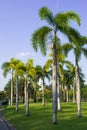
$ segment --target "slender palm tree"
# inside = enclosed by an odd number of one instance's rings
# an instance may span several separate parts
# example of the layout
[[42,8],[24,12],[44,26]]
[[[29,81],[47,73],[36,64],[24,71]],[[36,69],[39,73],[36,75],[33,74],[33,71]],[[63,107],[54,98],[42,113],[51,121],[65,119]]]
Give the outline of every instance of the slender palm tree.
[[65,35],[68,30],[70,25],[69,24],[69,20],[72,19],[76,21],[77,21],[78,24],[80,24],[80,19],[78,15],[76,13],[72,12],[63,12],[58,14],[57,13],[54,17],[53,14],[47,7],[43,7],[39,10],[39,14],[42,20],[44,20],[50,25],[48,26],[44,26],[35,31],[32,36],[32,42],[33,48],[37,51],[39,47],[43,55],[47,54],[46,53],[48,43],[50,43],[53,47],[53,74],[52,73],[53,81],[52,85],[53,87],[52,86],[53,94],[53,123],[56,124],[57,122],[57,76],[58,78],[57,69],[57,54],[56,56],[57,51],[56,44],[56,40],[57,32],[60,31],[64,33]]
[[36,77],[37,81],[41,80],[42,81],[41,85],[42,89],[41,87],[42,91],[42,105],[44,106],[45,105],[44,92],[45,82],[45,78],[49,80],[50,82],[50,76],[51,72],[50,71],[46,71],[46,67],[45,64],[42,68],[40,65],[36,65],[35,69],[36,71]]
[[69,102],[69,91],[72,84],[73,77],[73,73],[70,72],[70,70],[64,70],[64,74],[63,77],[64,75],[63,83],[64,81],[65,93],[65,101],[68,102]]
[[5,78],[10,71],[11,73],[11,107],[13,104],[13,77],[15,65],[14,64],[14,58],[12,58],[12,60],[11,58],[9,62],[5,62],[2,64],[3,74],[5,76]]
[[29,116],[29,85],[31,81],[31,76],[32,78],[34,74],[35,76],[35,71],[33,71],[34,64],[33,63],[33,59],[28,59],[25,65],[25,73],[24,71],[25,79],[25,97],[26,111],[26,116]]
[[[56,39],[57,45],[57,62],[58,66],[57,70],[58,72],[58,76],[57,81],[58,79],[57,84],[58,82],[57,89],[57,97],[58,107],[58,111],[61,111],[60,96],[60,85],[61,85],[60,81],[62,76],[64,72],[63,66],[66,65],[70,64],[70,62],[66,60],[65,59],[65,55],[63,51],[62,45],[60,44],[60,40],[57,38],[56,37],[57,41]],[[51,68],[52,62],[54,60],[51,59],[49,59],[46,64],[46,65],[47,70],[50,66]],[[53,54],[51,52],[50,56],[52,57]],[[51,49],[52,49],[52,48],[51,47]],[[63,79],[64,81],[64,78]]]
[[31,80],[31,82],[30,83],[33,89],[34,93],[33,92],[34,97],[33,95],[34,99],[34,102],[38,101],[36,99],[36,91],[38,86],[37,81],[37,76],[35,67],[31,67],[31,69],[29,71],[29,76]]
[[86,49],[84,45],[87,43],[87,38],[83,36],[81,36],[79,32],[76,30],[72,28],[71,27],[68,33],[69,39],[71,43],[70,44],[66,44],[64,45],[64,49],[66,53],[67,56],[67,53],[71,50],[73,50],[75,58],[75,68],[76,82],[76,90],[77,94],[76,92],[77,100],[77,105],[78,113],[78,117],[82,117],[81,108],[81,103],[80,88],[80,84],[79,69],[79,64],[78,64],[81,58],[82,53],[87,59],[87,47]]
[[75,95],[75,87],[76,89],[75,85],[75,81],[76,83],[75,78],[75,66],[71,63],[72,64],[67,64],[67,66],[66,66],[68,70],[68,72],[72,73],[71,74],[70,79],[70,85],[72,86],[73,92],[73,102],[74,104],[76,100],[75,99],[76,95],[75,97],[76,93]]
[[16,79],[16,111],[18,111],[18,91],[19,87],[18,82],[19,76],[22,76],[24,72],[23,69],[24,65],[23,62],[17,59],[14,59],[14,61],[15,67],[14,72]]

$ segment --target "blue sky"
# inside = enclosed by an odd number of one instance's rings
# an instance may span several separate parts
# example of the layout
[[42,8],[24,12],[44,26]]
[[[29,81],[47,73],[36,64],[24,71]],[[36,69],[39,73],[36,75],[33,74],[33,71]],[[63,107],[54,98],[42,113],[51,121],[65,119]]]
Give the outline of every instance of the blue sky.
[[[0,0],[0,91],[3,90],[4,86],[6,83],[9,77],[8,75],[6,80],[2,74],[1,66],[3,62],[8,61],[12,58],[18,58],[24,61],[25,61],[29,58],[33,58],[35,60],[35,64],[37,64],[44,65],[47,59],[47,57],[43,57],[40,52],[37,53],[36,54],[32,48],[30,38],[31,40],[31,36],[34,31],[35,30],[45,24],[44,23],[44,22],[40,20],[38,13],[38,11],[42,6],[46,6],[52,10],[54,14],[55,14],[61,11],[70,11],[70,10],[74,11],[80,15],[81,19],[81,25],[79,28],[76,24],[72,25],[74,26],[78,29],[81,34],[87,36],[87,14],[86,16],[87,8],[87,0]],[[87,69],[86,67],[87,61],[82,55],[81,63],[80,61],[80,65],[82,68],[83,72],[85,75],[85,80],[87,80]],[[72,62],[73,60],[73,58],[71,54],[69,57],[70,58]]]

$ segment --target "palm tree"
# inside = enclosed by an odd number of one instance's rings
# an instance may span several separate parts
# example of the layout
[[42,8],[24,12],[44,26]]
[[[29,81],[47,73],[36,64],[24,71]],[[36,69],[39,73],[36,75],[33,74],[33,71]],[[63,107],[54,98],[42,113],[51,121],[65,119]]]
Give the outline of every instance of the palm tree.
[[30,82],[31,80],[29,88],[30,88],[30,85],[33,89],[34,93],[33,92],[34,98],[34,102],[36,102],[36,90],[38,86],[37,81],[37,76],[35,67],[31,67],[30,71],[29,69],[29,72]]
[[35,71],[33,71],[33,67],[34,67],[33,63],[33,59],[28,59],[25,65],[25,73],[24,71],[25,79],[25,98],[26,102],[25,100],[26,108],[26,116],[29,116],[29,85],[31,82],[31,76],[32,78],[34,74],[35,76]]
[[73,74],[69,71],[71,70],[64,70],[64,74],[63,77],[64,75],[63,83],[64,81],[65,93],[65,101],[68,102],[69,102],[69,91],[72,84]]
[[9,106],[10,104],[11,91],[11,78],[7,83],[4,88],[4,93],[5,91],[6,96],[9,100]]
[[68,72],[70,72],[71,73],[70,78],[70,83],[72,87],[73,91],[73,103],[75,103],[75,90],[76,86],[75,88],[75,81],[76,83],[75,78],[75,66],[71,63],[72,64],[67,64],[67,66],[66,66],[68,70]]
[[14,71],[16,79],[16,111],[18,111],[18,87],[19,89],[18,85],[19,87],[18,82],[19,76],[22,76],[24,72],[23,69],[24,65],[23,62],[17,59],[14,59],[14,64],[15,66]]
[[77,105],[78,113],[78,117],[82,117],[81,108],[81,104],[80,89],[80,83],[79,70],[79,66],[78,62],[80,61],[82,53],[87,59],[87,50],[84,45],[87,43],[87,38],[83,36],[80,35],[78,31],[72,28],[71,27],[68,33],[69,35],[69,39],[71,43],[72,44],[66,44],[64,45],[64,49],[66,53],[67,56],[67,53],[71,50],[73,50],[75,58],[75,68],[76,82],[76,90],[77,94],[76,92],[77,100]]
[[37,51],[39,47],[43,55],[46,55],[46,52],[48,43],[50,43],[52,45],[53,49],[53,75],[52,73],[53,83],[52,87],[53,93],[53,123],[56,124],[57,122],[57,76],[58,78],[57,71],[57,57],[56,52],[57,54],[56,42],[57,32],[60,31],[64,33],[65,35],[68,30],[70,25],[69,24],[69,20],[71,19],[76,20],[79,25],[80,23],[80,19],[78,15],[76,13],[72,12],[65,12],[64,14],[64,12],[57,14],[54,16],[53,17],[53,13],[46,7],[42,7],[39,12],[39,14],[42,20],[44,20],[50,25],[48,26],[44,26],[35,31],[32,36],[32,42],[33,48]]
[[36,71],[36,77],[37,81],[41,80],[41,85],[42,89],[41,87],[42,91],[42,105],[44,106],[45,105],[44,92],[45,82],[45,78],[49,80],[50,82],[50,76],[51,72],[50,71],[46,71],[46,67],[45,64],[42,68],[40,65],[36,65],[35,69]]
[[[64,71],[63,67],[64,65],[68,65],[71,64],[69,61],[65,60],[65,55],[63,49],[63,45],[60,44],[60,39],[57,38],[56,43],[57,41],[57,62],[58,66],[57,70],[58,72],[58,76],[57,81],[58,79],[57,84],[58,82],[57,89],[57,97],[58,107],[58,111],[61,111],[60,96],[60,88],[61,82],[60,82],[64,74]],[[51,68],[52,63],[52,59],[49,59],[46,64],[46,67],[48,70],[50,66]],[[50,56],[52,57],[53,54],[51,52]],[[63,80],[67,80],[66,79],[64,79],[68,77],[64,77]]]
[[3,74],[5,78],[10,71],[11,73],[11,107],[13,104],[13,75],[15,66],[14,63],[14,58],[12,58],[12,60],[11,58],[9,62],[5,62],[2,64]]
[[[24,104],[24,96],[25,98],[24,91],[24,80],[25,82],[23,75],[20,75],[19,79],[18,80],[18,91],[19,89],[18,93],[21,98],[23,101]],[[23,74],[24,74],[24,73],[23,72]]]

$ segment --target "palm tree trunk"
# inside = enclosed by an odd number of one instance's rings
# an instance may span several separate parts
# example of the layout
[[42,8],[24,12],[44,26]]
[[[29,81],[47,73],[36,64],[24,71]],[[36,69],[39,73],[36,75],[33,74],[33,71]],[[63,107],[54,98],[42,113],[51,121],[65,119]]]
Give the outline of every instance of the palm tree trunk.
[[18,76],[16,76],[16,111],[18,111]]
[[66,101],[69,102],[69,91],[67,87],[66,92]]
[[34,102],[36,102],[36,86],[34,86]]
[[58,107],[58,111],[61,111],[60,98],[60,87],[59,83],[59,79],[58,77],[58,81],[57,90],[57,97]]
[[13,72],[12,70],[12,74],[11,85],[11,107],[13,104]]
[[73,85],[73,103],[75,103],[75,87]]
[[[55,44],[53,44],[53,67],[52,78],[53,82],[52,87],[53,101],[53,124],[57,124],[57,63],[56,50],[56,44],[55,46],[56,42],[56,37],[55,38]],[[54,35],[56,36],[56,34]]]
[[24,88],[26,87],[23,87],[23,88],[22,92],[23,91],[22,95],[23,101],[23,105],[25,101],[25,99]]
[[79,72],[78,61],[76,57],[76,71],[75,69],[76,73],[75,71],[76,75],[76,82],[77,94],[77,105],[78,113],[78,117],[82,117],[81,110],[81,103],[80,99],[81,101],[80,97],[81,99],[80,95],[81,97],[80,92],[80,83]]
[[24,103],[26,106],[26,79],[25,77],[24,89]]
[[29,99],[28,86],[28,82],[26,78],[26,116],[29,116]]
[[64,84],[63,83],[62,89],[63,101],[64,102],[66,102],[66,93]]
[[45,105],[44,94],[44,80],[43,78],[42,89],[42,105],[44,106]]
[[16,111],[18,111],[18,76],[16,76]]

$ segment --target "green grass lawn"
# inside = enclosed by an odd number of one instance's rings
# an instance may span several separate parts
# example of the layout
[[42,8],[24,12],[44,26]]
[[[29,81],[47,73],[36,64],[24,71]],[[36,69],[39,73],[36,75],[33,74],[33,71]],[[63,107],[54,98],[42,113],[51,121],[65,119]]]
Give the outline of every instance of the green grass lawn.
[[44,107],[39,103],[34,103],[36,104],[32,103],[34,104],[30,104],[30,116],[28,117],[25,116],[25,107],[24,105],[20,105],[19,107],[19,111],[16,112],[15,107],[16,106],[9,107],[9,106],[4,108],[3,111],[4,116],[5,114],[6,119],[10,121],[17,129],[18,130],[87,130],[87,103],[82,103],[82,112],[83,116],[82,118],[78,118],[77,115],[77,111],[76,104],[70,103],[63,103],[61,104],[62,108],[62,111],[60,112],[58,112],[58,123],[57,125],[53,125],[52,120],[52,106],[51,104],[47,104],[49,105]]

